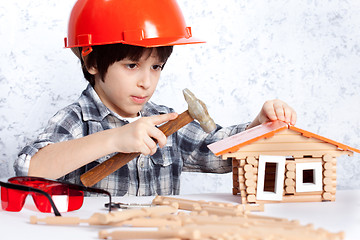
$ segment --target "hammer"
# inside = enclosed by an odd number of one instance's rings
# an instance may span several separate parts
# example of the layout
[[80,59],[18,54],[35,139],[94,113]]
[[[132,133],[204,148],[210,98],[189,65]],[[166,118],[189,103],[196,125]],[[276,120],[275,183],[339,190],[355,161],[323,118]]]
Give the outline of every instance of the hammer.
[[[205,105],[201,100],[197,99],[193,93],[189,89],[184,89],[183,92],[185,99],[188,104],[188,110],[180,114],[176,119],[168,121],[168,122],[160,126],[159,128],[165,135],[167,137],[174,133],[184,126],[191,122],[195,119],[199,121],[200,124],[204,131],[208,133],[216,129],[216,125],[212,119],[209,115],[207,109]],[[83,184],[88,187],[92,186],[104,178],[117,170],[132,160],[140,155],[140,153],[136,152],[134,153],[119,153],[107,160],[98,165],[82,175],[81,175],[80,179]]]

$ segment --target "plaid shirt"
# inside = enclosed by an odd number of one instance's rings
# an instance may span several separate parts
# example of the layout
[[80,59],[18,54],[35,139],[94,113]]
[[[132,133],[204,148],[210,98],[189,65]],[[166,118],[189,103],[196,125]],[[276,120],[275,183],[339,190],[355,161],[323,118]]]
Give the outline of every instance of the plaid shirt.
[[[138,196],[179,194],[180,186],[180,176],[182,171],[217,173],[231,172],[231,160],[222,160],[207,149],[207,145],[244,130],[247,124],[238,125],[226,128],[217,127],[216,131],[210,134],[205,133],[197,122],[193,121],[172,135],[168,137],[166,146],[159,148],[154,155],[141,155],[99,182],[95,186],[109,191],[113,196],[134,195]],[[31,158],[38,150],[49,144],[83,137],[96,132],[125,125],[130,121],[121,117],[107,108],[101,101],[93,88],[89,85],[77,101],[61,110],[49,121],[48,125],[35,141],[23,148],[14,164],[16,175],[27,175]],[[81,175],[100,163],[117,153],[113,153],[96,160],[66,175],[60,179],[79,184]],[[172,109],[148,102],[141,111],[141,116],[150,116],[173,112]]]

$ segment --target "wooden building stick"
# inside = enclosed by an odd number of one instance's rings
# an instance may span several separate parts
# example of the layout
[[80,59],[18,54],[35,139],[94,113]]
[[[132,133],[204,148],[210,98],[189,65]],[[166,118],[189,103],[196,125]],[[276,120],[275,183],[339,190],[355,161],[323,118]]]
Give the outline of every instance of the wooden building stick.
[[177,230],[171,229],[162,228],[156,231],[125,231],[121,230],[117,231],[114,231],[110,233],[104,230],[99,232],[99,238],[102,239],[109,239],[109,238],[113,240],[128,239],[167,239],[171,238],[186,239],[203,239],[201,238],[201,234],[200,232],[195,230],[189,231],[183,230],[185,229],[179,229]]
[[[281,201],[282,203],[299,202],[321,202],[322,200],[322,196],[320,195],[285,195]],[[278,201],[262,200],[258,200],[255,202],[261,204],[270,203],[278,203]],[[296,192],[295,194],[297,194]]]
[[239,230],[237,226],[213,225],[185,225],[187,226],[172,228],[161,228],[157,231],[114,231],[110,233],[106,231],[99,231],[99,238],[104,239],[112,238],[113,240],[118,239],[160,239],[169,238],[192,239],[196,240],[199,239],[220,239],[224,233],[228,233],[236,232]]
[[77,225],[81,223],[86,223],[90,225],[112,225],[134,218],[145,217],[149,217],[155,215],[165,214],[169,214],[177,212],[177,208],[170,206],[156,206],[158,207],[153,207],[137,209],[129,209],[117,212],[113,212],[105,214],[103,213],[95,213],[88,219],[81,219],[77,217],[57,217],[53,216],[40,219],[35,216],[30,216],[30,223],[32,224],[43,223],[51,225]]
[[204,206],[202,207],[202,211],[205,211],[211,214],[222,216],[230,215],[231,216],[239,216],[244,214],[244,209],[234,209],[222,207],[216,206],[212,206],[208,205],[210,206]]
[[166,205],[177,204],[178,208],[184,210],[195,211],[199,211],[204,210],[204,207],[209,206],[217,206],[221,208],[222,209],[229,209],[236,212],[237,211],[241,210],[243,213],[245,210],[250,211],[264,211],[264,207],[263,204],[252,204],[252,206],[251,207],[246,204],[236,204],[236,205],[229,203],[228,204],[219,202],[213,202],[199,201],[193,200],[183,199],[172,197],[156,196],[153,201],[152,203],[156,205]]
[[33,224],[44,223],[48,225],[78,225],[81,223],[88,223],[91,221],[88,219],[81,219],[78,217],[69,217],[55,216],[47,217],[40,219],[35,216],[31,216],[30,219],[30,223]]
[[182,223],[179,219],[171,219],[165,215],[164,216],[160,218],[156,218],[152,217],[150,218],[146,217],[140,218],[135,218],[115,224],[117,226],[122,226],[141,227],[179,227],[183,224]]

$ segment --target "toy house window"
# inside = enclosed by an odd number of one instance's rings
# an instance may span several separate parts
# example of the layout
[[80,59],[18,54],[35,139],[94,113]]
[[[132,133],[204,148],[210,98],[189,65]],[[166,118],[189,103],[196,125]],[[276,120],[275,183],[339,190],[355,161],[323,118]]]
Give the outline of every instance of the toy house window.
[[297,163],[296,166],[296,191],[299,192],[307,192],[322,191],[322,164],[323,163],[319,162],[311,163]]
[[314,171],[315,173],[314,169],[306,169],[304,170],[303,171],[303,182],[304,184],[308,183],[315,184]]
[[275,194],[276,176],[276,172],[278,163],[270,162],[266,162],[265,164],[264,183],[264,189],[262,189],[266,192],[274,192]]
[[257,200],[269,200],[280,201],[282,200],[285,169],[285,162],[286,156],[270,156],[260,155],[259,158],[258,174],[257,187]]

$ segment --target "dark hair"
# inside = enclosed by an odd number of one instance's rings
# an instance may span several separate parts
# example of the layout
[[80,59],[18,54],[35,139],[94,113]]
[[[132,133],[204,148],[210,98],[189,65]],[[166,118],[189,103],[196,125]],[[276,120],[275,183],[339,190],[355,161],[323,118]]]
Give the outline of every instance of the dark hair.
[[[148,48],[137,46],[123,44],[117,43],[119,44],[112,44],[104,45],[92,46],[93,51],[88,55],[86,59],[86,64],[80,57],[83,73],[85,78],[93,87],[95,84],[95,77],[87,71],[87,68],[95,67],[103,80],[107,72],[109,66],[118,61],[128,58],[134,61],[138,61],[142,56],[145,51],[150,49],[152,51],[148,54],[150,55],[153,50],[155,50],[161,62],[166,62],[170,56],[173,50],[173,46],[166,46],[160,47]],[[80,53],[82,49],[80,47],[79,51]]]

